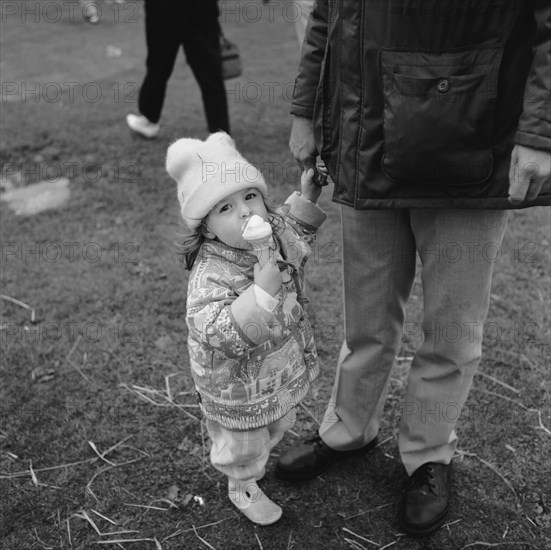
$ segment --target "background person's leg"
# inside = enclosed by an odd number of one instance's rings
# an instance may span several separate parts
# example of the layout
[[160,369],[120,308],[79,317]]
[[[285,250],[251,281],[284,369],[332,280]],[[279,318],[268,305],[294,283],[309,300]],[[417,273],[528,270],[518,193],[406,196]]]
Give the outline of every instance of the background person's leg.
[[456,448],[456,436],[454,428],[469,391],[473,377],[481,357],[483,326],[489,307],[491,280],[496,256],[500,253],[507,217],[506,211],[471,210],[411,210],[411,225],[416,237],[418,251],[422,261],[422,280],[424,297],[423,342],[412,361],[403,407],[399,435],[399,446],[402,460],[409,476],[421,465],[429,462],[449,463]]
[[157,123],[160,119],[165,97],[167,84],[173,70],[180,43],[175,28],[174,21],[170,22],[171,12],[165,3],[159,1],[157,5],[151,2],[146,2],[145,13],[145,21],[147,52],[146,68],[147,70],[145,78],[140,89],[138,104],[139,110],[150,122]]
[[209,132],[224,131],[229,134],[230,130],[227,97],[222,75],[220,49],[220,32],[217,19],[212,22],[205,21],[195,27],[186,28],[182,41],[187,60],[200,88]]
[[414,278],[416,257],[408,210],[357,210],[342,206],[343,264],[345,339],[338,362],[337,371],[331,399],[319,431],[324,442],[330,447],[339,451],[357,449],[369,443],[377,434],[383,407],[386,397],[389,378],[396,352],[400,345],[406,305]]

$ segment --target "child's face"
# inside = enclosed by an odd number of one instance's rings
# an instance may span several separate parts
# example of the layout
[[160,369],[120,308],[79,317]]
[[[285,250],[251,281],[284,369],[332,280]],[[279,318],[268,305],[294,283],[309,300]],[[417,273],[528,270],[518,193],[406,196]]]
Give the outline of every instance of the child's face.
[[258,189],[254,188],[248,188],[236,192],[228,196],[213,207],[206,219],[206,227],[205,236],[210,239],[216,238],[231,247],[250,250],[252,246],[242,238],[242,228],[244,223],[251,215],[256,214],[268,222],[268,213],[262,195]]

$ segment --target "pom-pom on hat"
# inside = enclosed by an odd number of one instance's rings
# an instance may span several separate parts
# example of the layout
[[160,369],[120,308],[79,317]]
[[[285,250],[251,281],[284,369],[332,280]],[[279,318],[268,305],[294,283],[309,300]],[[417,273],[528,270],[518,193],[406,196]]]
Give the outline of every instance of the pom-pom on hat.
[[239,190],[256,187],[264,196],[267,192],[267,187],[261,172],[236,151],[234,140],[226,132],[218,132],[210,135],[204,142],[198,139],[186,138],[179,139],[167,149],[166,169],[169,174],[178,184],[178,196],[181,206],[182,217],[190,229],[196,230],[213,207],[224,198]]

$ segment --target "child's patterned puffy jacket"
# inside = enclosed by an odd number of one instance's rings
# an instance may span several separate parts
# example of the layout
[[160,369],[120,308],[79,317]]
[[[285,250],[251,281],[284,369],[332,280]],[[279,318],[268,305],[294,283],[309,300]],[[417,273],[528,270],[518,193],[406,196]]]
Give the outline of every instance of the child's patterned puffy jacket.
[[[312,329],[304,309],[303,284],[305,263],[317,229],[325,219],[325,212],[295,192],[287,201],[284,210],[285,227],[273,234],[279,246],[279,264],[283,277],[282,289],[276,294],[277,304],[272,314],[257,304],[253,287],[256,258],[253,253],[233,248],[217,241],[206,241],[203,245],[190,275],[188,292],[186,321],[189,329],[188,343],[191,369],[203,412],[207,417],[232,430],[248,430],[263,427],[281,418],[302,399],[319,372],[318,360]],[[247,318],[247,323],[237,324],[233,313],[239,307],[239,319]]]

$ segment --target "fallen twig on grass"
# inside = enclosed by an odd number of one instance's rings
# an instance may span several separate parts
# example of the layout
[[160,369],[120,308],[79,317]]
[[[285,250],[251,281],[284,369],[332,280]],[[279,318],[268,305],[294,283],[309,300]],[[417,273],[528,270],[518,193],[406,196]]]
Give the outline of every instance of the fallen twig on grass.
[[217,550],[205,540],[201,537],[199,536],[195,527],[196,526],[193,526],[193,530],[197,538],[209,548],[212,550]]
[[70,547],[72,548],[73,545],[72,542],[69,517],[68,519],[68,516],[66,519],[66,524],[68,539]]
[[348,520],[370,512],[375,511],[391,506],[391,503],[388,504],[382,505],[369,509],[347,517],[346,516],[345,520]]
[[[106,461],[105,456],[121,445],[133,436],[128,436],[102,453],[97,450],[97,447],[94,449],[95,445],[91,444],[97,455],[97,457],[90,458],[85,460],[49,467],[38,469],[33,469],[31,461],[29,470],[22,471],[9,474],[5,473],[0,473],[0,479],[13,479],[30,475],[32,481],[35,486],[39,485],[57,489],[61,489],[60,487],[47,485],[39,482],[36,475],[37,472],[44,472],[86,464],[92,464],[101,459]],[[91,489],[91,485],[97,476],[106,471],[115,467],[121,467],[141,460],[141,457],[120,463],[107,462],[113,465],[96,472],[88,483],[86,488],[94,498],[99,501]],[[138,451],[147,456],[143,451]]]
[[[64,464],[56,466],[38,469],[34,470],[36,472],[41,472],[50,471],[58,469],[70,467],[83,464],[96,462],[98,460],[96,457],[84,460],[71,463]],[[28,470],[16,472],[10,474],[4,473],[0,473],[0,479],[10,479],[20,477],[24,477],[31,474]]]
[[120,544],[125,543],[146,542],[152,542],[156,543],[157,549],[162,549],[158,540],[149,538],[142,538],[138,539],[117,539],[113,540],[93,541],[93,544]]
[[92,383],[92,381],[79,367],[72,363],[70,359],[71,356],[76,349],[82,337],[80,333],[77,339],[73,345],[71,349],[65,358],[65,362],[72,368],[78,372],[87,382]]
[[30,311],[31,311],[31,323],[35,324],[35,309],[21,301],[10,297],[6,295],[0,294],[0,299],[2,299],[12,303]]
[[[105,456],[118,447],[133,436],[128,436],[122,440],[102,453],[101,454],[93,442],[89,441],[88,442],[91,447],[98,456],[98,458],[106,462],[109,466],[102,469],[96,472],[86,486],[86,489],[92,496],[99,504],[99,500],[91,489],[91,485],[99,475],[116,467],[121,467],[141,460],[141,458],[135,459],[121,463],[114,463],[106,459]],[[126,446],[124,447],[130,448],[148,456],[148,454],[133,447]]]
[[355,540],[344,537],[344,541],[348,543],[348,545],[352,547],[355,550],[366,550],[368,549],[356,541]]
[[544,426],[542,422],[541,413],[542,412],[538,410],[537,413],[538,411],[539,428],[549,435],[551,435],[551,431]]
[[92,441],[88,441],[88,443],[93,450],[101,460],[102,460],[112,467],[114,467],[117,465],[105,458],[103,454],[100,453],[96,446]]
[[539,427],[537,428],[544,430],[547,434],[551,435],[551,431],[544,426],[541,419],[541,411],[537,409],[527,407],[523,404],[500,394],[479,388],[474,387],[471,389],[490,395],[495,396],[510,402],[520,407],[528,412],[537,413],[539,418]]
[[[139,532],[135,530],[123,530],[111,532],[104,533],[100,531],[96,524],[85,510],[80,511],[82,512],[73,514],[70,518],[75,517],[81,519],[83,519],[88,522],[99,536],[109,536],[116,535],[134,533]],[[110,542],[115,542],[114,540]]]
[[458,523],[462,521],[462,519],[458,519],[451,522],[448,522],[442,525],[442,528],[448,528],[448,531],[451,525]]
[[87,484],[86,487],[86,491],[88,491],[95,500],[99,503],[99,500],[91,488],[92,484],[99,475],[103,473],[116,467],[120,467],[141,460],[141,458],[136,459],[112,466],[108,466],[96,472]]
[[389,547],[394,545],[395,543],[396,545],[397,540],[394,541],[384,546],[379,548],[379,550],[384,550]]
[[92,383],[93,381],[77,366],[73,363],[67,358],[65,358],[65,362],[72,368],[78,372],[88,383]]
[[32,465],[32,461],[29,461],[29,469],[32,481],[35,486],[38,486],[39,483],[37,478],[33,470]]
[[92,512],[113,525],[117,525],[117,523],[110,519],[98,512],[93,509],[91,509],[91,513]]
[[259,545],[260,550],[263,550],[263,547],[257,533],[255,531],[255,536]]
[[377,443],[377,445],[373,448],[375,449],[380,447],[389,441],[390,441],[395,438],[393,437],[395,436],[389,436],[389,437],[382,441]]
[[127,503],[123,503],[123,505],[133,507],[143,508],[147,509],[151,509],[161,511],[167,511],[170,509],[148,505],[144,505]]
[[43,483],[39,482],[34,470],[33,471],[32,462],[30,459],[29,464],[29,474],[31,475],[31,479],[34,486],[36,487],[40,486],[45,487],[56,489],[61,489],[61,487],[48,485]]
[[538,549],[539,547],[525,541],[517,541],[493,543],[489,543],[481,541],[475,541],[477,542],[470,543],[462,547],[461,550],[475,546],[493,547],[504,546],[518,545],[527,546]]
[[[106,460],[105,456],[109,454],[118,447],[120,446],[134,436],[132,435],[131,435],[124,438],[120,441],[106,450],[102,453],[98,455],[101,459]],[[120,463],[122,464],[116,464],[108,461],[109,464],[113,466],[118,466],[126,464],[131,462]],[[95,448],[95,446],[92,442],[88,442],[94,446],[91,448]],[[97,451],[97,447],[95,450]],[[145,453],[148,457],[147,453]]]
[[81,333],[80,335],[79,333],[78,337],[73,345],[70,350],[65,359],[68,361],[75,350],[78,346],[82,337]]
[[179,506],[172,501],[166,498],[162,498],[160,499],[156,499],[150,502],[153,502],[151,503],[158,502],[164,502],[168,504],[171,508],[174,508],[179,509]]
[[193,526],[192,528],[186,529],[181,529],[175,532],[161,540],[161,542],[164,542],[169,539],[179,535],[190,531],[194,531],[197,529],[201,529],[213,526],[233,518],[236,516],[231,516],[215,522],[203,525],[197,527]]
[[521,391],[492,376],[489,375],[479,371],[478,371],[474,374],[490,380],[497,384],[498,384],[513,392],[517,394],[521,394]]
[[504,481],[504,482],[512,492],[518,502],[518,497],[512,485],[497,469],[497,468],[487,461],[476,455],[478,454],[465,451],[457,450],[456,453],[466,456],[474,457],[489,468]]
[[473,386],[472,389],[473,390],[490,395],[503,399],[512,403],[522,408],[527,411],[532,412],[537,412],[537,409],[532,409],[527,407],[523,404],[517,401],[506,396],[501,395],[501,394]]
[[287,546],[287,550],[291,550],[292,546],[294,543],[292,539],[292,537],[293,531],[291,531],[289,535],[289,537]]
[[304,403],[299,403],[299,406],[313,419],[315,423],[319,426],[320,422],[310,410],[310,409],[303,404]]
[[169,380],[170,377],[178,373],[172,373],[170,374],[165,376],[165,387],[168,398],[172,401],[173,401]]
[[46,545],[39,537],[36,528],[34,528],[33,531],[38,543],[42,546],[43,550],[54,550],[54,548]]
[[[134,385],[130,387],[126,384],[121,384],[118,386],[122,387],[135,394],[150,404],[160,407],[172,407],[176,408],[194,420],[200,422],[201,419],[188,412],[185,408],[197,408],[200,406],[193,404],[180,404],[174,402],[171,395],[165,395],[164,392],[150,388],[145,388]],[[166,403],[160,403],[146,395],[143,392],[151,393],[167,401]]]
[[343,527],[342,530],[351,534],[367,542],[376,546],[380,545],[371,540],[361,536],[356,533],[345,527]]

